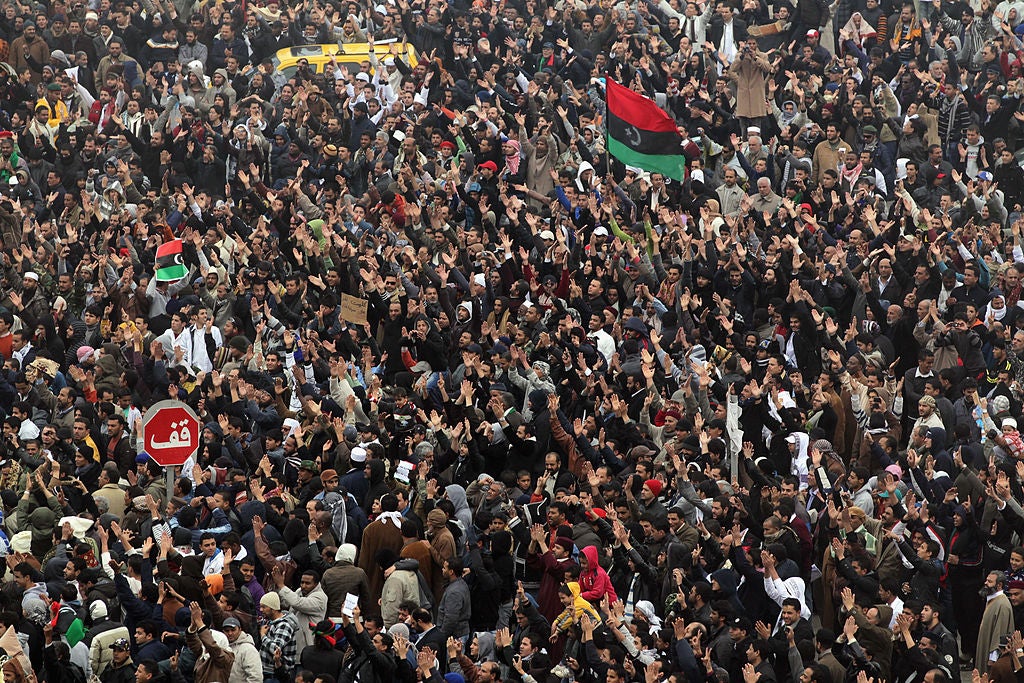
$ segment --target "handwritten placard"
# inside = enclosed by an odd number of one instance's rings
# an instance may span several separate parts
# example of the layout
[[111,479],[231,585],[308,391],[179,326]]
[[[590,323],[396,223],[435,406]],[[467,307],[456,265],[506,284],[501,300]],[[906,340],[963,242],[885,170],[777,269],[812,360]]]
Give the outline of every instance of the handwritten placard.
[[342,294],[341,299],[341,318],[347,322],[362,325],[367,323],[368,300],[346,294]]

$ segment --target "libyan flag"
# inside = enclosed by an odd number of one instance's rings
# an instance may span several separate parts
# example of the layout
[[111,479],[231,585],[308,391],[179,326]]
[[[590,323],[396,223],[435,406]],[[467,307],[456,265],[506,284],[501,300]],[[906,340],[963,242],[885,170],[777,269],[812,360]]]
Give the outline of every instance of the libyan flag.
[[182,239],[176,239],[159,246],[156,253],[156,278],[158,282],[170,282],[179,280],[187,276],[188,271],[183,262],[182,245]]
[[687,160],[682,147],[683,140],[678,131],[675,121],[652,101],[607,78],[607,117],[608,151],[625,164],[651,172],[658,172],[670,178],[681,181],[685,180]]

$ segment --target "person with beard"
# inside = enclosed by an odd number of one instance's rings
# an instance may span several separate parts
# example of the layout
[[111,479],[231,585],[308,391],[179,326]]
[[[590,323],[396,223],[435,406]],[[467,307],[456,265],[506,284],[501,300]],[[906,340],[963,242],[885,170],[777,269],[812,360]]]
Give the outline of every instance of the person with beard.
[[[998,644],[1003,637],[1010,634],[1014,629],[1014,621],[1013,608],[1004,591],[1007,582],[1005,573],[1001,571],[992,571],[987,574],[983,587],[977,592],[987,601],[977,634],[977,644],[975,662],[975,669],[983,674],[987,672],[991,664],[990,655],[999,651]],[[962,631],[971,628],[970,623],[959,625]]]
[[35,327],[37,321],[43,320],[48,317],[50,310],[50,304],[43,290],[39,286],[40,276],[35,271],[27,271],[22,278],[22,291],[17,301],[13,296],[11,302],[15,311],[28,327]]
[[1024,625],[1024,581],[1020,580],[1014,580],[1007,583],[1006,594],[1012,606],[1014,619],[1014,630],[1021,630]]

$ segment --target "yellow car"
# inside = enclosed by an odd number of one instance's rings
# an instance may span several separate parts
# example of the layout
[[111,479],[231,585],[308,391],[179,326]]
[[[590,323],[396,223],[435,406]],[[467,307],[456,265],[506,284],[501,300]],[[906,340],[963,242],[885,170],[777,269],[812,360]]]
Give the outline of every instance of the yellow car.
[[[312,73],[323,73],[333,56],[338,67],[345,66],[352,73],[360,72],[363,62],[369,62],[369,43],[341,44],[312,44],[281,49],[271,58],[275,72],[279,73],[288,79],[296,73],[300,59],[307,62]],[[412,67],[417,66],[416,50],[407,43],[400,43],[399,48],[399,56]],[[379,60],[383,60],[387,56],[390,43],[375,43],[375,52]]]

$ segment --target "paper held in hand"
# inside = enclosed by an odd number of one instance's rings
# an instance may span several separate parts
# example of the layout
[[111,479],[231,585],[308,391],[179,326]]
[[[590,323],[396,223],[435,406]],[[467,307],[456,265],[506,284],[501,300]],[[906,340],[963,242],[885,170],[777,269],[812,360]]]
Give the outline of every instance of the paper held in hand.
[[347,593],[342,610],[342,614],[349,617],[354,617],[354,609],[358,604],[358,595]]

